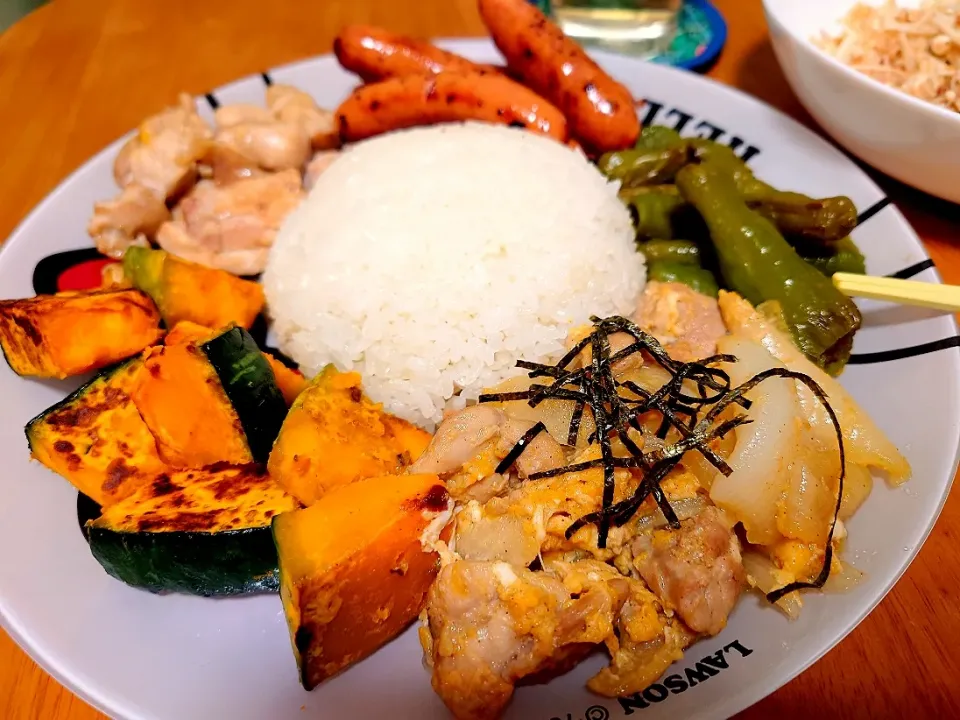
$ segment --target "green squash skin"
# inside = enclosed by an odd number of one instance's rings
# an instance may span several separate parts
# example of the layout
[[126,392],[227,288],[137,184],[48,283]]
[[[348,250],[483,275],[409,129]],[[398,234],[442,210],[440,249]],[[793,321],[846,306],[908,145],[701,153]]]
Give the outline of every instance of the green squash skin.
[[263,592],[276,593],[279,588],[278,561],[270,526],[234,530],[217,533],[189,532],[118,532],[86,524],[84,529],[92,554],[108,574],[129,585],[157,593],[181,593],[210,597],[232,596]]
[[163,299],[164,291],[164,284],[163,271],[166,255],[165,251],[139,247],[130,247],[125,253],[123,259],[123,268],[125,274],[136,288],[148,295],[156,304],[162,315],[164,315]]
[[234,327],[199,346],[217,375],[224,390],[240,421],[254,462],[266,463],[287,413],[287,407],[272,370],[253,338],[245,329]]

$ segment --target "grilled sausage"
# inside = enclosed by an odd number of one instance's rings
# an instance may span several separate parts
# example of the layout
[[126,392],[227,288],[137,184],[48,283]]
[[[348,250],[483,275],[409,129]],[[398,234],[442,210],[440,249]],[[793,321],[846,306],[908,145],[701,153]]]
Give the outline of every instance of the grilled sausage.
[[390,131],[422,125],[473,120],[517,126],[552,137],[562,143],[567,137],[567,123],[561,112],[534,92],[498,74],[444,72],[433,76],[413,75],[393,78],[359,87],[336,110],[341,139],[345,142],[357,141]]
[[554,104],[563,112],[569,122],[571,135],[593,153],[622,149],[634,145],[639,133],[640,125],[630,92],[592,61],[578,44],[569,38],[541,12],[526,0],[478,0],[480,13],[496,45],[507,60],[509,66],[525,84]]
[[367,83],[407,75],[429,75],[447,71],[464,72],[497,71],[491,66],[480,65],[455,54],[443,50],[424,40],[406,37],[375,27],[360,25],[352,25],[344,28],[334,41],[334,52],[343,67],[357,74]]

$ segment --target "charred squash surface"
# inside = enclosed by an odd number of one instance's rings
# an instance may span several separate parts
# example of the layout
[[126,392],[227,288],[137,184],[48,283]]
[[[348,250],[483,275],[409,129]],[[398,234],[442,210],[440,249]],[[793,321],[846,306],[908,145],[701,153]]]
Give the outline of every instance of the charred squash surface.
[[278,586],[277,558],[269,527],[274,516],[299,508],[297,501],[282,491],[258,465],[234,466],[219,464],[207,468],[157,474],[127,498],[106,508],[98,519],[88,522],[85,528],[92,554],[110,575],[130,585],[158,593],[176,592],[207,596],[222,596],[276,590]]
[[19,300],[0,301],[0,346],[9,365],[19,375],[61,379],[106,367],[133,356],[158,341],[163,334],[159,327],[160,315],[152,300],[139,290],[123,290],[61,293]]
[[101,505],[108,506],[124,498],[166,467],[159,455],[154,437],[140,415],[131,397],[142,364],[139,358],[103,372],[64,400],[31,420],[24,429],[33,457]]
[[239,328],[231,328],[206,340],[185,336],[184,341],[151,349],[144,361],[144,368],[133,394],[137,408],[156,439],[162,457],[170,465],[182,468],[200,467],[218,462],[240,464],[265,461],[285,415],[286,406],[269,364],[247,332]]
[[[296,398],[309,384],[307,379],[299,371],[288,367],[268,353],[262,352],[274,374],[275,381],[283,396],[288,407],[293,404]],[[204,339],[213,335],[213,330],[189,321],[181,321],[175,325],[165,338],[165,344],[169,346],[187,343]]]
[[270,472],[284,488],[306,505],[310,505],[335,488],[365,478],[399,472],[422,454],[431,439],[428,433],[401,419],[386,413],[362,394],[360,376],[356,373],[341,373],[329,365],[299,394],[284,422],[271,454],[269,462]]
[[225,271],[192,263],[168,254],[164,251],[147,248],[132,247],[125,252],[123,264],[125,273],[135,286],[153,298],[167,326],[171,327],[185,319],[206,327],[218,328],[233,324],[249,329],[263,308],[265,300],[262,288],[259,283],[239,278]]
[[308,690],[365,657],[399,634],[419,614],[440,562],[436,553],[423,550],[420,538],[437,515],[447,509],[448,495],[436,475],[400,475],[370,478],[338,488],[307,509],[280,515],[273,520],[273,533],[279,557],[282,600],[302,683]]

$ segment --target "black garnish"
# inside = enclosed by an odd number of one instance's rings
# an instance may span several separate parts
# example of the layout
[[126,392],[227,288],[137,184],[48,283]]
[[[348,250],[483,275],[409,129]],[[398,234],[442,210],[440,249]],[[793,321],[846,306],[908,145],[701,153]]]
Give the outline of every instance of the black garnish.
[[510,469],[526,448],[540,433],[546,431],[546,427],[542,422],[538,422],[526,431],[495,469],[495,473],[500,474],[504,474]]
[[[841,425],[822,388],[810,376],[781,368],[765,370],[733,389],[729,375],[713,365],[738,361],[733,355],[716,355],[694,362],[682,363],[670,358],[660,343],[630,320],[617,316],[604,319],[592,317],[593,331],[574,345],[555,365],[520,361],[518,366],[528,371],[529,378],[552,378],[551,384],[534,384],[524,391],[482,394],[479,402],[504,402],[526,400],[532,407],[546,400],[566,400],[574,403],[566,444],[576,446],[583,414],[590,409],[596,428],[586,441],[599,444],[602,457],[528,475],[528,480],[534,481],[601,467],[604,471],[601,508],[576,520],[565,530],[568,540],[581,528],[593,524],[598,528],[598,548],[605,548],[610,525],[618,527],[629,522],[649,496],[653,498],[670,526],[677,529],[681,524],[660,484],[679,463],[686,452],[697,450],[724,476],[732,474],[730,466],[708,445],[752,420],[741,413],[720,421],[720,415],[733,404],[749,410],[751,403],[744,395],[767,379],[778,377],[796,380],[807,386],[824,406],[836,430],[841,464],[837,501],[828,535],[822,570],[813,582],[795,582],[766,594],[771,603],[796,590],[822,587],[829,577],[833,554],[832,542],[841,503],[845,473],[845,457]],[[618,382],[613,371],[613,364],[642,351],[672,376],[663,386],[652,392],[629,380]],[[644,432],[639,418],[649,413],[659,413],[658,437],[666,442],[672,428],[680,439],[646,452],[629,436],[630,431]],[[614,504],[616,469],[630,469],[643,476],[634,494]],[[509,469],[532,439],[547,428],[540,422],[530,429],[497,467],[498,474]],[[609,335],[626,332],[635,342],[612,354]],[[589,345],[590,362],[577,370],[567,369]],[[619,438],[629,457],[614,456],[611,438]]]
[[575,446],[579,435],[579,430],[585,407],[585,403],[581,402],[575,403],[575,406],[571,418],[568,433],[567,444],[571,446]]

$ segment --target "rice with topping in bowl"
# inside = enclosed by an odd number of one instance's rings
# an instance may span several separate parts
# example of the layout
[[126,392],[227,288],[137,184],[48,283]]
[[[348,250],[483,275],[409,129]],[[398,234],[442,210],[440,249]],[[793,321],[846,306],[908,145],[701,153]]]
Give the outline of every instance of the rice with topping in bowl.
[[281,227],[262,279],[280,349],[311,376],[328,364],[359,372],[371,397],[399,416],[431,428],[448,408],[458,408],[515,372],[516,360],[541,361],[561,353],[569,330],[596,315],[631,314],[645,282],[645,262],[636,249],[630,213],[617,196],[618,184],[607,181],[582,154],[554,141],[519,129],[469,123],[413,129],[384,135],[351,147],[322,175],[308,197]]

